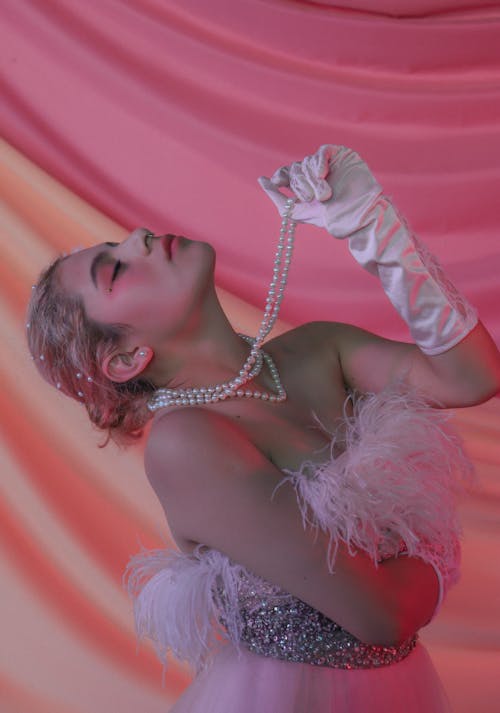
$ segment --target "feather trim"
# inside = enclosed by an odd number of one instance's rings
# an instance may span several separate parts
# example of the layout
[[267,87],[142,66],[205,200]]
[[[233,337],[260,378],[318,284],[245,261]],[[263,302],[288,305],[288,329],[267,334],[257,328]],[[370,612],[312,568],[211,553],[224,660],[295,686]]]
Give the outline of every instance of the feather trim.
[[[329,535],[328,564],[332,573],[340,541],[345,543],[352,555],[358,549],[368,553],[376,565],[384,558],[404,554],[417,556],[434,565],[441,577],[444,591],[457,581],[459,574],[460,548],[459,539],[461,530],[456,511],[457,498],[474,483],[473,467],[464,453],[461,439],[448,423],[449,414],[431,408],[416,391],[403,391],[402,384],[379,393],[362,396],[350,395],[346,401],[342,427],[333,432],[327,430],[314,412],[315,422],[331,436],[330,458],[320,466],[306,460],[298,471],[284,470],[286,476],[277,487],[289,482],[295,489],[304,527],[318,528]],[[348,417],[346,410],[349,400],[353,405],[353,415]]]
[[[332,573],[339,543],[344,541],[353,555],[359,549],[369,554],[376,565],[384,558],[404,554],[420,557],[435,567],[440,583],[440,604],[446,590],[459,578],[460,538],[461,531],[456,512],[457,499],[473,482],[473,469],[463,451],[461,440],[448,424],[449,414],[430,408],[418,393],[395,388],[366,396],[351,395],[346,401],[342,427],[330,433],[313,412],[314,420],[331,438],[329,459],[319,465],[306,460],[298,471],[284,470],[285,476],[274,491],[288,483],[295,489],[304,527],[318,528],[329,535],[328,564]],[[229,638],[238,650],[242,625],[240,610],[246,591],[258,591],[267,600],[284,601],[292,596],[230,560],[222,553],[200,545],[190,554],[168,549],[142,550],[130,559],[122,579],[134,603],[134,616],[138,642],[147,637],[153,641],[165,675],[168,649],[178,660],[187,661],[197,672],[205,667],[216,649]],[[353,416],[347,416],[347,402],[353,402]]]
[[179,661],[187,661],[197,672],[205,667],[216,649],[229,638],[239,651],[240,634],[243,626],[240,614],[241,595],[246,588],[264,592],[267,600],[271,599],[277,602],[291,598],[288,594],[249,572],[220,552],[200,545],[190,554],[168,549],[144,549],[129,560],[123,576],[123,583],[133,601],[135,626],[138,643],[147,637],[153,641],[157,655],[163,665],[163,681],[166,669],[168,649]]

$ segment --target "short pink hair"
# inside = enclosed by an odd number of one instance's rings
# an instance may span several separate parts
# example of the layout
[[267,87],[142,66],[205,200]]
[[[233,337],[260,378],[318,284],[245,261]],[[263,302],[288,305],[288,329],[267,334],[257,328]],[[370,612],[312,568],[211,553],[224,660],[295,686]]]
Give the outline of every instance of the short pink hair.
[[58,267],[65,258],[60,256],[43,271],[37,284],[33,288],[27,314],[27,337],[29,349],[39,372],[45,380],[67,395],[83,403],[93,424],[109,433],[105,444],[111,438],[121,444],[140,438],[145,425],[152,415],[147,408],[147,400],[156,387],[148,378],[136,378],[124,383],[113,382],[104,375],[99,365],[107,354],[122,342],[129,329],[125,324],[101,324],[87,317],[81,297],[64,291],[57,276]]

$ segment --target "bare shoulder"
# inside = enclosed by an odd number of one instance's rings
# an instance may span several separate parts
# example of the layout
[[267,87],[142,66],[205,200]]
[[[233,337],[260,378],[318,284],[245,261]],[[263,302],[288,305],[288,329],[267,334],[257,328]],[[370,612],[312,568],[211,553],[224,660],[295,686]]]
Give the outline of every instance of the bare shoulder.
[[231,454],[242,462],[257,450],[240,426],[231,419],[215,410],[193,407],[189,407],[162,414],[152,426],[145,452],[145,467],[148,478],[156,491],[168,488],[172,491],[206,482],[211,473],[220,473],[223,460],[226,468]]
[[292,349],[295,355],[308,362],[312,362],[315,367],[322,366],[328,369],[341,372],[342,365],[340,357],[362,334],[369,337],[370,333],[349,324],[338,322],[322,320],[308,322],[281,335],[278,339],[282,341],[282,346],[285,350]]
[[369,334],[368,332],[352,325],[344,323],[324,320],[318,320],[305,323],[285,333],[278,338],[282,340],[284,345],[291,344],[310,350],[319,351],[325,354],[337,354],[342,344],[354,340],[359,333]]
[[292,346],[314,349],[321,347],[327,348],[336,332],[336,322],[316,320],[305,323],[294,328],[284,333],[272,341],[281,342],[285,347]]
[[380,391],[394,381],[406,379],[411,383],[409,376],[412,371],[416,374],[414,381],[425,381],[420,372],[415,370],[419,356],[416,346],[388,339],[351,324],[323,321],[309,323],[283,336],[297,347],[308,352],[316,351],[322,361],[322,365],[333,370],[347,387],[363,393]]
[[[243,428],[233,420],[216,410],[191,407],[164,414],[157,421],[151,431],[145,454],[145,466],[147,477],[162,506],[175,539],[198,543],[224,551],[227,540],[231,541],[241,529],[243,520],[259,500],[264,510],[270,506],[273,490],[282,479],[282,474],[250,439]],[[261,516],[256,516],[255,520],[248,519],[248,543],[251,539],[250,531]]]
[[327,349],[337,351],[341,348],[342,344],[351,342],[362,335],[370,335],[376,338],[380,338],[375,335],[361,328],[351,324],[336,321],[316,320],[304,324],[286,333],[295,336],[299,339],[306,338],[312,340],[315,346],[321,346]]

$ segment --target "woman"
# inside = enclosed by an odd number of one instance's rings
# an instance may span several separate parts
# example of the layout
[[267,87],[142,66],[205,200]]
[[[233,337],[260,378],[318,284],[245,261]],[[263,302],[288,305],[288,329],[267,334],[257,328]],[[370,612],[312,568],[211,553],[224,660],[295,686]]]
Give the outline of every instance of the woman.
[[[85,405],[92,422],[116,438],[134,437],[153,416],[145,452],[145,471],[164,509],[179,552],[157,550],[136,555],[127,567],[127,584],[134,599],[138,635],[151,637],[163,662],[168,649],[200,671],[173,709],[177,713],[288,712],[446,711],[450,708],[426,653],[415,633],[433,618],[448,587],[458,579],[459,551],[455,499],[471,473],[458,440],[435,407],[467,406],[486,400],[499,390],[500,374],[498,351],[475,313],[416,242],[363,161],[350,148],[329,146],[259,182],[283,216],[275,269],[262,325],[255,341],[234,332],[218,301],[213,282],[215,250],[207,243],[137,229],[121,244],[105,243],[58,260],[42,276],[30,301],[28,338],[33,357],[44,378]],[[260,346],[276,319],[287,276],[296,221],[314,224],[347,241],[354,258],[379,278],[390,300],[409,325],[415,344],[392,342],[347,324],[309,322]],[[282,188],[291,188],[295,201],[287,200]]]

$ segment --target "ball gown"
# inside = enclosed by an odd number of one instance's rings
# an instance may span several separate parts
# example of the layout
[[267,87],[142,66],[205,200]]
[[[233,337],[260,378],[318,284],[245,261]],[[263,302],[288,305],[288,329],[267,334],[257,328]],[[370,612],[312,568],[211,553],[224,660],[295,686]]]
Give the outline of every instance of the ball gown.
[[[143,550],[131,557],[124,574],[124,583],[133,601],[137,639],[151,638],[166,671],[167,652],[192,665],[196,677],[171,709],[172,713],[418,713],[450,713],[451,708],[429,655],[415,634],[395,648],[365,644],[311,606],[228,558],[223,552],[200,545],[191,553],[167,549]],[[432,618],[436,615],[448,590],[459,579],[461,527],[457,516],[457,502],[473,481],[473,470],[449,421],[449,414],[429,407],[416,391],[408,392],[396,385],[377,394],[349,395],[353,405],[352,415],[344,414],[343,427],[330,434],[329,454],[319,465],[306,460],[297,471],[283,470],[283,478],[278,487],[294,488],[305,528],[316,528],[328,534],[329,548],[325,553],[331,572],[335,566],[336,544],[345,542],[354,556],[357,549],[368,553],[376,565],[387,557],[418,556],[435,568],[439,583],[439,600]]]

